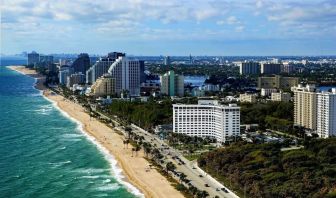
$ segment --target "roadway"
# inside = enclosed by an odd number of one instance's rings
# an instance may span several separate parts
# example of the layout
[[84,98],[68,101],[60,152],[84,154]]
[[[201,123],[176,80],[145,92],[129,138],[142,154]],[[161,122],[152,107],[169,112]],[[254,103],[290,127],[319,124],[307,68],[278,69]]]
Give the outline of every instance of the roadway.
[[[161,151],[164,156],[165,163],[171,161],[176,165],[176,172],[183,172],[191,182],[190,183],[200,190],[204,190],[208,192],[210,197],[216,197],[214,196],[229,198],[238,198],[238,196],[213,178],[198,167],[196,162],[189,161],[185,158],[176,150],[167,145],[164,141],[160,140],[157,136],[146,131],[141,129],[134,125],[132,125],[133,131],[139,135],[142,135],[145,139],[145,141],[157,145]],[[176,156],[185,163],[184,165],[180,163],[180,161],[176,159]],[[222,188],[226,188],[227,192],[223,192]],[[208,183],[208,187],[204,186]],[[175,157],[175,159],[172,158]],[[178,177],[175,178],[178,179]]]
[[[181,153],[169,146],[163,141],[159,139],[156,135],[150,133],[140,128],[133,124],[131,126],[134,132],[144,137],[146,142],[157,145],[164,157],[165,164],[170,161],[176,165],[176,171],[181,172],[185,174],[187,179],[189,179],[191,184],[200,190],[204,190],[208,192],[210,197],[217,197],[215,196],[226,198],[239,198],[235,193],[231,191],[225,186],[220,183],[209,175],[204,172],[203,170],[198,167],[196,162],[193,162],[186,159]],[[96,111],[100,116],[104,118],[112,121],[118,124],[118,122],[105,115],[102,112]],[[123,128],[119,126],[120,127],[116,127],[119,131],[123,132],[125,136],[127,135]],[[178,158],[185,163],[181,164],[177,159],[173,159],[173,156]],[[178,176],[172,175],[175,179],[179,180]],[[225,187],[225,191],[221,190]],[[169,149],[163,149],[167,147]],[[184,185],[188,186],[187,184]]]

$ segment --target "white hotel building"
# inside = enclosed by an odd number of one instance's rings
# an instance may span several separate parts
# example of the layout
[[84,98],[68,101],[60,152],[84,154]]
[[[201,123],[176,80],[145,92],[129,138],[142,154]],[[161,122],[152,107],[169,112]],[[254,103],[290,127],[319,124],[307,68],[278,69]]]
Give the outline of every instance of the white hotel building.
[[216,138],[218,142],[223,142],[227,141],[227,138],[231,136],[240,136],[240,108],[235,104],[230,104],[229,106],[219,105],[218,101],[208,100],[199,100],[197,105],[195,104],[173,104],[173,132],[180,133],[192,136],[209,137]]

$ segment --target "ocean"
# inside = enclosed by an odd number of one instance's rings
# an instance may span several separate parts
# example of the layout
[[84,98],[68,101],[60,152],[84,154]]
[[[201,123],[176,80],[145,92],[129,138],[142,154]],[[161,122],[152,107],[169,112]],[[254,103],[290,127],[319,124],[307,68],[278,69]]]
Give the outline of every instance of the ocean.
[[42,96],[40,91],[36,90],[33,86],[35,79],[10,70],[3,66],[25,64],[25,59],[2,59],[0,69],[0,197],[7,198],[42,198],[102,197],[129,198],[141,196],[140,192],[130,184],[122,180],[123,176],[114,159],[108,152],[96,144],[94,139],[83,133],[81,125],[59,110],[53,103]]

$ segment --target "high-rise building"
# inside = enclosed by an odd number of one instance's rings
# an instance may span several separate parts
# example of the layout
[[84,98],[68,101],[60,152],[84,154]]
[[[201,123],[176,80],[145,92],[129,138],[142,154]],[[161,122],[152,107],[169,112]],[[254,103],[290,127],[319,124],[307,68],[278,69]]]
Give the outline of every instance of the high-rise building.
[[164,61],[164,65],[168,66],[172,63],[171,62],[170,56],[165,56],[164,59],[163,63]]
[[57,65],[53,63],[47,65],[48,72],[53,72],[54,74],[57,70]]
[[317,134],[322,138],[327,138],[332,136],[336,136],[336,88],[333,88],[331,92],[322,92],[317,94]]
[[59,64],[60,66],[67,65],[71,65],[71,60],[69,59],[59,59]]
[[115,80],[117,80],[110,75],[111,74],[106,74],[101,77],[97,79],[97,80],[91,87],[91,92],[94,96],[98,97],[103,96],[111,96],[115,94]]
[[230,104],[229,106],[219,105],[217,101],[213,101],[201,100],[196,104],[173,104],[173,133],[179,133],[191,136],[208,137],[215,138],[218,142],[222,143],[227,141],[229,137],[236,136],[240,136],[240,108],[235,104]]
[[30,52],[32,53],[28,53],[27,65],[31,67],[32,66],[33,66],[38,63],[39,63],[40,59],[39,54],[34,51]]
[[169,96],[178,96],[182,97],[184,94],[184,76],[175,74],[174,71],[168,71],[168,72],[161,76],[160,75],[161,89],[161,93],[162,93]]
[[81,73],[74,73],[67,77],[67,86],[68,88],[72,88],[74,84],[84,84],[85,82],[85,75]]
[[53,56],[49,55],[40,55],[39,58],[39,62],[43,64],[50,65],[48,64],[53,64]]
[[251,62],[240,62],[239,64],[240,70],[240,74],[242,75],[255,74],[259,74],[260,70],[260,64],[258,62],[254,62],[250,61]]
[[118,57],[124,57],[125,55],[124,53],[116,52],[112,52],[107,55],[108,56],[102,57],[100,57],[93,66],[89,68],[86,72],[86,83],[88,84],[92,84],[100,77],[109,72],[108,71],[108,70],[113,63],[115,62]]
[[79,54],[77,59],[73,62],[71,66],[73,69],[75,73],[79,73],[79,72],[83,74],[86,74],[86,72],[90,67],[90,59],[88,54],[86,53],[83,53]]
[[281,64],[271,63],[261,63],[261,68],[260,66],[261,70],[260,69],[261,73],[262,74],[277,74],[281,73]]
[[291,99],[291,94],[287,92],[283,92],[281,91],[278,93],[272,93],[271,95],[271,99],[272,101],[283,102],[289,102]]
[[141,78],[140,69],[141,61],[123,56],[119,56],[108,69],[108,73],[111,74],[112,78],[115,78],[116,89],[115,90],[117,94],[120,94],[125,91],[128,92],[129,97],[130,96],[139,96],[140,94],[140,76]]
[[259,77],[258,80],[258,88],[261,89],[263,88],[268,89],[274,88],[281,89],[290,89],[290,88],[298,85],[299,81],[299,79],[295,77],[282,77],[278,75],[271,77]]
[[139,59],[140,69],[140,82],[142,83],[146,82],[145,67],[144,61],[140,60]]
[[72,70],[72,68],[68,67],[70,66],[64,65],[60,67],[59,74],[59,84],[63,85],[67,85],[67,81],[69,76],[73,73]]
[[59,71],[59,84],[63,85],[67,85],[68,76],[70,76],[69,70],[63,70]]
[[315,131],[317,128],[317,95],[316,91],[317,91],[316,87],[313,85],[308,85],[304,87],[300,85],[297,87],[292,87],[292,91],[294,92],[294,124],[310,129]]
[[281,65],[281,72],[284,73],[292,73],[294,70],[294,65],[290,63],[283,63],[283,65]]

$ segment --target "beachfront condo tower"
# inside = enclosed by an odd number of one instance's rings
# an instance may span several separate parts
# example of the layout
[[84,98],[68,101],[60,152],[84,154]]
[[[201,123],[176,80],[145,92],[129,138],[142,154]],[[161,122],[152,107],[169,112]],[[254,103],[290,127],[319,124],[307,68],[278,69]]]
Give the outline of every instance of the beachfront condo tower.
[[96,97],[100,97],[113,96],[115,93],[115,78],[114,78],[109,74],[104,74],[102,77],[98,78],[96,82],[92,85],[91,90],[91,94]]
[[83,53],[79,54],[77,59],[73,62],[71,66],[73,69],[74,73],[79,73],[86,74],[86,72],[90,67],[90,59],[88,54],[86,53]]
[[34,51],[30,52],[32,53],[28,53],[27,65],[30,67],[32,67],[40,61],[39,54]]
[[116,52],[112,52],[107,55],[108,56],[101,57],[97,60],[95,64],[86,71],[86,83],[88,84],[92,84],[100,77],[107,73],[111,65],[115,62],[118,57],[124,57],[125,55],[124,53]]
[[127,95],[132,97],[136,96],[140,96],[140,92],[141,64],[142,64],[140,60],[123,56],[119,56],[110,66],[108,70],[108,72],[111,76],[111,77],[115,79],[115,88],[116,94],[120,95],[122,93],[127,93]]

